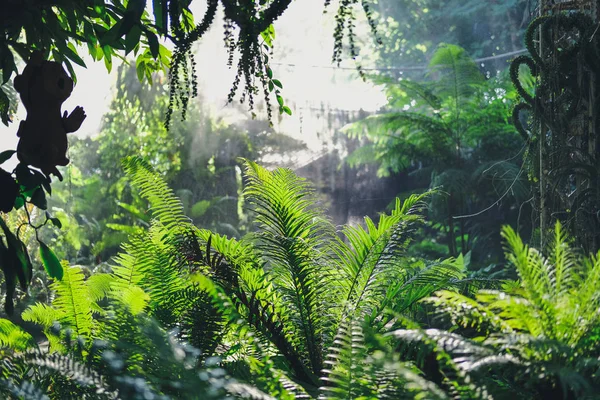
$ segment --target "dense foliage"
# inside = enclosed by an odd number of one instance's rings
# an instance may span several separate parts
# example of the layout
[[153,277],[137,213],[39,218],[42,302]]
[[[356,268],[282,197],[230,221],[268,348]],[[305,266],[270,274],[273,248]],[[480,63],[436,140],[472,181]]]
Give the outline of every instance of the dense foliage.
[[[70,62],[83,64],[76,46],[86,45],[94,61],[103,59],[110,71],[113,57],[137,56],[135,64],[119,67],[116,94],[97,137],[73,141],[71,166],[62,185],[53,185],[45,174],[21,162],[11,174],[0,168],[0,263],[6,319],[0,318],[0,397],[11,399],[223,399],[600,399],[600,253],[586,253],[596,248],[598,176],[596,162],[598,27],[586,14],[559,12],[534,20],[528,28],[529,2],[518,0],[502,2],[404,0],[394,3],[341,0],[335,18],[333,62],[340,63],[346,33],[351,57],[358,61],[361,43],[356,40],[356,8],[362,8],[369,28],[383,46],[371,55],[378,65],[395,65],[397,55],[409,62],[428,63],[424,77],[370,77],[385,88],[388,103],[381,111],[343,128],[357,150],[345,160],[352,166],[375,164],[380,176],[399,174],[398,196],[385,213],[338,227],[327,216],[319,192],[290,169],[262,167],[261,156],[302,148],[294,141],[272,132],[269,94],[274,93],[281,113],[291,114],[269,64],[274,37],[273,23],[287,8],[291,0],[241,1],[207,0],[204,18],[196,25],[188,0],[113,0],[5,1],[0,8],[0,64],[3,85],[0,91],[0,116],[7,125],[15,111],[15,94],[8,80],[16,70],[15,54],[26,60],[35,48],[64,63],[74,76]],[[212,24],[219,4],[222,8],[230,68],[240,53],[230,102],[241,84],[251,112],[262,85],[269,121],[233,125],[216,120],[191,98],[197,94],[192,46]],[[492,71],[471,58],[495,50],[517,55],[522,34],[531,56],[516,57],[509,71]],[[456,45],[434,43],[429,35],[447,29]],[[464,27],[465,10],[482,14],[476,25]],[[180,106],[188,121],[171,121],[173,109]],[[534,214],[531,205],[540,207],[539,221],[523,221],[523,215]],[[0,153],[0,165],[16,153],[11,150]],[[400,25],[419,25],[409,34],[399,30]],[[158,39],[169,39],[176,48],[172,53]],[[387,28],[381,38],[375,28],[377,20]],[[522,22],[502,31],[504,20]],[[168,69],[168,80],[153,72]]]
[[[407,79],[373,78],[376,82],[384,85],[389,102],[383,111],[343,128],[346,134],[362,140],[364,144],[350,155],[347,160],[352,166],[376,162],[380,176],[406,171],[412,179],[405,180],[398,193],[430,187],[439,189],[439,193],[431,198],[428,219],[440,229],[440,241],[446,245],[451,256],[473,252],[473,261],[480,263],[498,262],[502,253],[497,234],[502,224],[517,224],[524,204],[530,196],[528,182],[521,166],[524,147],[521,139],[510,121],[511,104],[518,94],[510,88],[505,74],[487,79],[463,48],[443,43],[434,53],[429,64],[428,81],[419,82]],[[521,229],[528,230],[527,221],[523,221]]]
[[[246,198],[253,210],[257,231],[237,241],[194,226],[183,213],[183,205],[148,163],[138,158],[129,158],[123,163],[131,183],[149,204],[153,219],[149,228],[132,235],[108,273],[95,273],[86,279],[81,268],[63,263],[64,276],[52,282],[53,301],[29,306],[22,319],[41,325],[49,346],[39,346],[31,335],[7,320],[1,320],[0,340],[3,350],[2,391],[16,398],[197,398],[366,398],[526,398],[593,398],[597,385],[597,348],[600,254],[587,259],[573,251],[560,225],[546,256],[524,244],[510,227],[503,230],[508,259],[519,273],[519,282],[504,282],[500,291],[492,281],[465,279],[463,257],[430,264],[405,255],[413,228],[422,222],[418,212],[425,197],[415,196],[397,204],[391,213],[361,226],[342,228],[342,241],[314,203],[309,185],[286,169],[267,170],[251,162],[245,162]],[[429,318],[430,305],[435,306],[438,317]]]

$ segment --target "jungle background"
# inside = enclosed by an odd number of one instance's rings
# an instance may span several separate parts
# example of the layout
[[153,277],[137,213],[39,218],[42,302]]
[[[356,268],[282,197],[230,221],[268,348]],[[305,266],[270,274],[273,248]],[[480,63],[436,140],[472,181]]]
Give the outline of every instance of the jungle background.
[[[256,35],[266,50],[257,65],[271,102],[244,86],[242,100],[229,92],[240,73],[235,60],[244,59],[243,44],[232,44],[230,10],[249,2],[224,2],[200,40],[191,42],[185,53],[196,72],[196,96],[183,95],[185,119],[173,109],[173,82],[184,78],[172,74],[179,48],[162,39],[159,23],[141,33],[121,32],[128,55],[118,58],[120,48],[69,46],[49,46],[79,79],[65,108],[83,104],[89,116],[80,132],[69,135],[69,164],[41,200],[28,192],[14,154],[3,152],[2,169],[13,173],[23,195],[23,203],[2,214],[4,280],[21,281],[19,273],[8,272],[14,236],[24,245],[31,272],[26,285],[5,284],[6,307],[0,318],[0,343],[7,361],[2,365],[1,391],[15,398],[360,398],[595,398],[598,386],[599,278],[597,206],[591,206],[598,194],[595,141],[577,131],[575,117],[560,123],[548,115],[596,115],[595,96],[580,89],[597,86],[585,39],[598,49],[594,23],[572,17],[576,10],[548,9],[532,0],[386,0],[332,3],[324,14],[322,0],[292,1],[279,18]],[[10,102],[0,151],[16,148],[16,125],[26,116],[7,77],[1,90]],[[217,2],[185,2],[180,18],[200,21]],[[546,60],[522,61],[540,43],[555,43]],[[550,40],[527,44],[527,29],[540,35],[547,28]],[[13,42],[11,50],[16,73],[26,65]],[[543,14],[558,15],[555,28],[534,21]],[[597,18],[596,1],[580,7],[587,19]],[[156,17],[160,1],[147,4],[142,18]],[[108,2],[128,12],[138,2]],[[541,65],[558,65],[554,76]],[[551,172],[539,165],[549,156]],[[231,46],[241,48],[232,63]],[[277,2],[263,1],[256,10]],[[4,62],[3,75],[13,67]]]

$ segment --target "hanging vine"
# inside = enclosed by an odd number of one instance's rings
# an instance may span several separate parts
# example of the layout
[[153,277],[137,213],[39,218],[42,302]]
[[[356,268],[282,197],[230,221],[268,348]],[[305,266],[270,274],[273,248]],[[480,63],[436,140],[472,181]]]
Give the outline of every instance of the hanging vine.
[[[273,77],[273,72],[269,65],[269,57],[272,53],[274,32],[271,25],[283,14],[292,0],[262,0],[258,2],[247,0],[220,0],[224,10],[224,39],[228,54],[228,67],[233,68],[237,53],[236,74],[228,96],[228,102],[232,102],[241,89],[240,102],[246,103],[253,117],[256,98],[262,89],[269,122],[272,118],[272,108],[270,97],[274,91],[280,115],[284,113],[291,114],[291,110],[285,103],[281,92],[283,85],[279,80]],[[208,0],[208,7],[201,23],[193,30],[186,34],[182,28],[180,18],[182,13],[175,1],[169,2],[172,34],[176,46],[169,74],[171,87],[169,107],[166,116],[165,125],[168,130],[174,109],[180,109],[182,118],[185,119],[189,99],[195,97],[197,93],[196,67],[191,50],[192,44],[202,37],[214,20],[219,0]],[[374,35],[377,36],[376,23],[369,5],[365,0],[342,0],[337,11],[334,38],[333,61],[339,64],[342,59],[345,36],[349,41],[348,49],[351,56],[355,61],[358,56],[358,48],[355,41],[355,6],[360,4]],[[364,78],[364,73],[357,63],[358,73]],[[329,0],[325,0],[325,6],[329,6]],[[382,43],[378,37],[377,42]]]

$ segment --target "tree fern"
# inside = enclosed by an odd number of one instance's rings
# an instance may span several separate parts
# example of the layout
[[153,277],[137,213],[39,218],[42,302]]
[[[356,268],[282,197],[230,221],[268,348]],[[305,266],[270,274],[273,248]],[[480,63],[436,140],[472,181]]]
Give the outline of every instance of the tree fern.
[[484,81],[484,76],[465,50],[458,46],[450,44],[441,44],[433,55],[429,64],[430,74],[440,74],[440,78],[436,83],[436,91],[440,96],[451,98],[452,100],[455,113],[458,116],[465,103],[470,100],[475,88]]

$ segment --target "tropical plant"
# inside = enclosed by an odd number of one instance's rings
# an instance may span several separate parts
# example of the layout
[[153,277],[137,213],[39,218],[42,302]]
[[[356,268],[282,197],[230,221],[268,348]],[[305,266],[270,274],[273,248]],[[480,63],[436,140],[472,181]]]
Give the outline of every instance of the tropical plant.
[[[394,2],[377,2],[372,5],[373,16],[378,25],[382,45],[373,48],[371,56],[367,51],[361,51],[361,57],[373,57],[378,67],[386,67],[406,77],[419,78],[423,72],[421,65],[425,64],[440,42],[450,42],[459,45],[475,57],[490,58],[484,62],[486,70],[502,69],[506,66],[505,61],[511,58],[511,53],[521,49],[521,43],[527,24],[535,15],[535,10],[527,0],[508,0],[503,2],[468,0],[449,0],[441,2],[433,0],[399,0]],[[492,55],[501,55],[496,60]],[[504,52],[509,54],[503,57]]]
[[447,384],[458,381],[478,384],[499,396],[503,394],[519,398],[562,399],[596,398],[600,382],[597,374],[599,363],[598,343],[600,294],[600,253],[586,257],[570,246],[571,241],[560,224],[556,222],[554,240],[548,244],[545,256],[539,251],[526,245],[511,228],[505,227],[502,232],[507,248],[506,258],[516,267],[520,281],[506,283],[502,290],[481,290],[472,298],[450,291],[441,291],[423,301],[433,305],[441,320],[442,326],[453,327],[453,333],[438,329],[393,330],[389,335],[404,343],[419,343],[424,351],[434,351]]
[[[196,228],[184,214],[182,204],[150,165],[137,157],[124,161],[126,172],[142,197],[149,202],[153,219],[148,230],[132,237],[109,274],[95,274],[85,282],[78,268],[64,266],[65,277],[52,285],[58,295],[51,306],[40,304],[32,306],[22,317],[44,326],[52,349],[63,351],[61,336],[52,332],[55,321],[85,339],[98,337],[113,341],[111,313],[99,305],[118,301],[124,303],[133,315],[143,310],[158,320],[162,327],[177,330],[177,336],[201,349],[202,359],[215,355],[222,357],[224,367],[234,372],[242,370],[254,372],[248,380],[274,395],[301,393],[319,394],[319,380],[329,360],[333,359],[335,338],[347,332],[349,322],[366,320],[380,329],[388,323],[396,327],[399,316],[418,315],[416,302],[443,287],[460,284],[463,272],[457,263],[430,264],[402,258],[414,226],[422,219],[413,212],[419,209],[424,195],[411,197],[403,203],[398,201],[391,215],[382,215],[378,224],[366,218],[366,227],[345,227],[342,232],[349,242],[344,243],[318,208],[309,185],[287,169],[279,169],[270,172],[254,163],[246,162],[246,188],[244,194],[252,206],[258,231],[239,241]],[[272,361],[259,361],[262,351],[273,355]],[[261,378],[255,375],[257,370],[278,378]],[[340,371],[334,364],[330,371]]]
[[[3,358],[0,367],[0,393],[9,398],[44,399],[70,399],[81,398],[98,399],[197,398],[218,399],[238,397],[242,398],[269,399],[273,398],[254,388],[234,380],[219,367],[216,358],[200,362],[198,350],[167,333],[151,318],[132,307],[136,302],[130,298],[120,302],[113,298],[108,305],[109,315],[95,325],[99,328],[94,340],[87,340],[82,336],[75,336],[73,329],[84,325],[73,320],[64,322],[70,328],[62,329],[59,323],[55,322],[50,337],[56,338],[54,351],[37,345],[31,336],[15,325],[6,320],[0,320],[0,342]],[[84,292],[63,292],[57,293],[57,302],[75,302],[88,299]],[[67,286],[92,290],[96,283],[73,282]],[[30,317],[48,320],[48,316],[35,314],[39,311],[35,306],[30,313]],[[62,317],[70,318],[80,316],[80,312],[72,310],[73,314],[63,313]],[[68,267],[76,276],[78,267]],[[91,304],[86,302],[80,306],[80,311]]]
[[[421,220],[415,213],[425,195],[411,197],[403,203],[398,201],[391,215],[382,215],[378,224],[366,218],[366,227],[346,227],[342,232],[349,242],[342,242],[317,206],[311,190],[304,181],[285,169],[277,169],[271,172],[251,162],[246,163],[246,187],[244,195],[252,206],[258,231],[239,241],[193,228],[180,211],[181,207],[163,185],[158,184],[156,174],[138,159],[129,159],[125,165],[134,185],[140,187],[142,196],[150,200],[153,214],[160,224],[153,224],[151,230],[159,230],[152,237],[163,242],[180,246],[178,262],[189,262],[191,271],[198,271],[189,278],[210,296],[217,311],[228,321],[227,325],[248,334],[248,328],[258,336],[258,342],[279,356],[278,367],[308,392],[316,395],[322,370],[338,329],[346,329],[346,321],[366,319],[379,327],[391,322],[395,315],[417,313],[416,302],[441,287],[460,283],[464,273],[453,263],[439,263],[428,265],[401,257],[410,239],[411,227]],[[134,247],[129,249],[130,261],[137,260],[136,271],[152,268],[150,258],[155,259],[162,246],[148,240],[136,241]],[[159,293],[169,307],[176,303],[164,291],[172,294],[179,289],[177,284],[167,283],[165,261],[156,265],[156,273],[161,273]],[[171,309],[166,315],[177,316]]]
[[119,161],[128,154],[136,154],[147,159],[155,170],[160,173],[181,199],[186,215],[190,216],[196,225],[233,236],[241,236],[245,229],[240,197],[242,186],[239,156],[260,161],[265,154],[287,154],[302,148],[298,141],[272,130],[267,121],[247,120],[232,124],[217,120],[207,112],[199,101],[189,105],[187,122],[174,121],[170,133],[165,130],[162,117],[168,106],[168,87],[162,78],[155,73],[153,86],[144,85],[137,81],[135,67],[123,64],[117,70],[116,91],[98,134],[93,137],[71,140],[69,153],[72,163],[65,172],[65,181],[54,185],[52,195],[48,200],[48,206],[54,217],[58,218],[64,229],[59,230],[42,229],[39,237],[52,247],[57,256],[67,259],[72,263],[97,266],[113,257],[128,235],[148,226],[151,217],[144,212],[145,203],[136,192],[131,190]]
[[[169,97],[164,124],[169,129],[173,110],[179,107],[185,120],[189,99],[197,96],[196,63],[193,56],[192,44],[201,38],[212,24],[220,3],[225,11],[225,42],[230,54],[228,66],[232,67],[235,51],[240,51],[236,74],[228,100],[233,100],[243,78],[242,102],[247,101],[251,112],[254,107],[254,97],[259,91],[257,85],[262,86],[269,122],[271,118],[270,94],[275,94],[280,114],[291,114],[290,108],[284,104],[281,82],[275,78],[269,64],[268,52],[273,46],[274,32],[273,23],[287,8],[291,0],[279,0],[242,4],[225,0],[207,0],[205,14],[197,25],[191,10],[191,0],[154,0],[151,9],[146,7],[146,0],[99,0],[93,2],[70,0],[49,3],[43,0],[34,0],[26,2],[7,0],[0,5],[0,87],[0,119],[7,127],[14,119],[17,97],[9,82],[13,74],[18,74],[16,56],[27,62],[34,51],[41,51],[44,60],[50,58],[65,65],[74,81],[76,80],[72,62],[85,67],[85,63],[78,53],[77,46],[86,46],[93,61],[104,60],[107,70],[112,70],[112,56],[123,58],[132,52],[136,57],[135,68],[139,79],[151,81],[153,71],[169,71]],[[51,194],[51,178],[22,162],[11,174],[0,167],[0,212],[7,213],[20,208],[27,202],[46,210],[46,193]],[[9,253],[18,255],[23,262],[1,261],[8,287],[7,312],[12,313],[12,296],[19,271],[30,269],[25,260],[26,246],[18,240],[6,245]],[[334,53],[339,60],[346,31],[346,19],[353,18],[357,0],[339,4]],[[176,46],[173,55],[158,39],[169,39]],[[9,150],[0,154],[0,165],[12,157],[17,151]],[[19,281],[25,290],[28,286],[31,278],[24,277]],[[352,43],[354,34],[351,21],[348,31]],[[365,14],[372,21],[368,7]],[[56,221],[49,214],[47,221]]]
[[[509,123],[509,106],[506,99],[514,98],[516,94],[507,92],[500,77],[487,80],[477,66],[461,47],[442,43],[432,57],[429,66],[429,75],[433,81],[421,83],[404,79],[395,81],[384,78],[375,78],[377,82],[384,83],[390,100],[386,110],[345,127],[344,131],[351,136],[368,141],[346,159],[351,165],[378,163],[380,176],[407,170],[416,178],[418,187],[440,188],[440,195],[432,197],[429,218],[441,227],[445,236],[449,254],[455,256],[474,250],[480,260],[490,261],[492,245],[498,241],[488,233],[499,231],[499,222],[489,225],[489,221],[502,220],[502,216],[508,214],[511,221],[516,220],[521,203],[528,199],[528,187],[520,169],[519,135]],[[479,218],[455,218],[473,214]],[[510,153],[514,157],[506,158]]]
[[[430,264],[404,256],[411,234],[422,219],[417,213],[426,195],[412,196],[375,222],[366,217],[365,226],[343,227],[341,239],[319,209],[308,184],[287,169],[268,170],[246,160],[245,194],[255,218],[255,232],[238,240],[195,227],[183,212],[183,206],[156,171],[139,157],[123,161],[129,180],[149,204],[152,218],[149,228],[132,236],[108,273],[95,274],[85,280],[80,267],[63,264],[64,276],[50,285],[56,294],[51,304],[37,303],[23,313],[23,319],[43,325],[50,347],[38,349],[31,336],[9,322],[0,320],[0,344],[4,349],[1,390],[14,396],[64,398],[81,396],[142,398],[144,392],[171,399],[197,395],[263,398],[394,399],[503,398],[510,395],[525,398],[586,398],[596,387],[600,254],[588,259],[573,252],[559,224],[547,258],[525,245],[511,228],[504,228],[508,260],[516,266],[521,282],[505,283],[502,290],[478,290],[481,282],[466,278],[463,257]],[[191,342],[198,351],[185,346]]]

